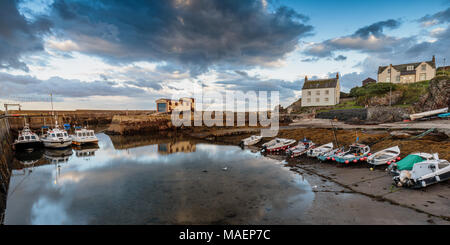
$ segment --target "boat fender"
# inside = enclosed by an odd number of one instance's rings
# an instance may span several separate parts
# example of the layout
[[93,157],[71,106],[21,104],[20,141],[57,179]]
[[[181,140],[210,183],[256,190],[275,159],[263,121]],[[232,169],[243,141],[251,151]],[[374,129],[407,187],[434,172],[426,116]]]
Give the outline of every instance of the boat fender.
[[347,160],[346,159],[345,164],[349,164],[349,161]]
[[357,161],[357,159],[354,159],[353,162],[356,163]]
[[397,160],[401,160],[401,158],[399,157],[397,157]]

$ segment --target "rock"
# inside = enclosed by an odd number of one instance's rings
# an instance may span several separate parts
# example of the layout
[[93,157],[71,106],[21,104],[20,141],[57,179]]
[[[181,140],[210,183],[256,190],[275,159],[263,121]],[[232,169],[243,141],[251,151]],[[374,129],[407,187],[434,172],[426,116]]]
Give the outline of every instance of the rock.
[[428,92],[420,97],[419,101],[414,105],[414,111],[415,113],[433,110],[444,108],[450,106],[450,76],[438,76],[431,80],[429,85]]

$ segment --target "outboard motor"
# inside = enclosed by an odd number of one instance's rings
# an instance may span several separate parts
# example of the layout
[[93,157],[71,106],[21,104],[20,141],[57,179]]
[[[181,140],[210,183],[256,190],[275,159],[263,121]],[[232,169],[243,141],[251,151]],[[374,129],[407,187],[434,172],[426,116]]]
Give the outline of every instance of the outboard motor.
[[263,146],[261,150],[261,153],[266,153],[267,149],[267,146]]

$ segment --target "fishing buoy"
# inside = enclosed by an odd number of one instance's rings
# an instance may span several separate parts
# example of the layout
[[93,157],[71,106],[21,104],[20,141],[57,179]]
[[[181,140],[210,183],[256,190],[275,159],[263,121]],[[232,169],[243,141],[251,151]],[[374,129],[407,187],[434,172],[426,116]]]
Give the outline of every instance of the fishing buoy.
[[400,160],[402,158],[398,157],[397,156],[397,160]]
[[388,161],[387,164],[390,165],[391,163],[391,161]]
[[354,159],[353,162],[356,163],[357,161],[357,159]]
[[365,159],[363,158],[358,159],[361,161],[362,161]]
[[368,153],[369,156],[371,156],[371,153]]
[[347,160],[346,159],[345,164],[348,164],[350,162]]
[[330,160],[330,157],[327,157],[327,160]]
[[395,159],[391,161],[395,163],[397,161]]
[[335,161],[335,158],[332,158],[332,161]]

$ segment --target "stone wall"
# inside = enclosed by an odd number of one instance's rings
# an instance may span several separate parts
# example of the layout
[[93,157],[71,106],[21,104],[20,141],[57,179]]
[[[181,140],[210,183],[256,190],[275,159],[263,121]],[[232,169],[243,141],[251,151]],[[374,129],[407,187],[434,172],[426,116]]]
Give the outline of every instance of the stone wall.
[[325,112],[321,112],[317,113],[316,118],[329,119],[336,119],[340,121],[351,121],[356,119],[357,120],[366,120],[367,118],[367,109],[342,109],[340,110],[333,110]]
[[3,224],[4,217],[4,213],[6,206],[6,201],[9,183],[10,177],[10,163],[12,162],[13,156],[12,145],[13,139],[10,131],[10,127],[7,119],[0,116],[0,224]]

